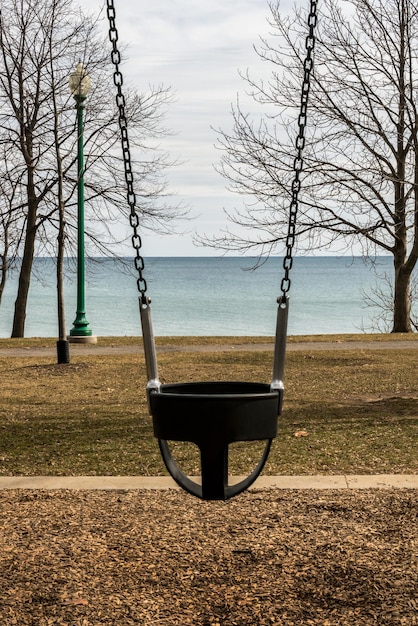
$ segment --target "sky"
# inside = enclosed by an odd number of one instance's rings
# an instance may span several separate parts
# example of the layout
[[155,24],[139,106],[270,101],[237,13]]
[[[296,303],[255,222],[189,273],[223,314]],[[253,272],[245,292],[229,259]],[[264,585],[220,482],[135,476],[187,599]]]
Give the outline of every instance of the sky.
[[[169,191],[190,209],[187,222],[179,222],[177,227],[181,235],[164,237],[145,232],[143,250],[145,256],[184,256],[221,254],[210,248],[196,247],[193,242],[193,232],[209,235],[215,234],[228,225],[222,208],[239,207],[243,199],[226,190],[226,181],[213,168],[220,160],[220,152],[215,147],[217,135],[214,129],[230,130],[232,123],[230,109],[239,92],[241,101],[245,96],[245,84],[238,72],[249,70],[258,78],[265,69],[252,46],[269,33],[267,0],[159,0],[114,0],[120,42],[128,47],[121,66],[125,82],[144,92],[150,85],[163,85],[173,90],[174,102],[168,106],[165,124],[174,134],[164,140],[164,148],[174,160],[179,159],[182,163],[168,172]],[[102,0],[84,0],[82,4],[84,10],[96,15],[105,4]],[[282,8],[290,1],[284,0]],[[104,31],[108,25],[103,22]]]

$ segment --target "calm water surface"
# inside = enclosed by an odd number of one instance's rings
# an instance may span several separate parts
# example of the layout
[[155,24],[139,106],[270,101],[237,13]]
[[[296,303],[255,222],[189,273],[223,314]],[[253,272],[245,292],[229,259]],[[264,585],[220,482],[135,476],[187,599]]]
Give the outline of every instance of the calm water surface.
[[[244,336],[273,335],[275,331],[276,299],[280,292],[282,274],[282,258],[271,258],[257,270],[250,270],[252,260],[247,258],[225,257],[163,257],[146,259],[145,273],[152,302],[155,335],[215,335],[219,336],[238,335]],[[363,291],[368,292],[376,285],[377,279],[373,270],[365,266],[360,258],[314,257],[295,258],[292,270],[289,334],[353,333],[371,330],[371,320],[377,311],[364,306]],[[108,259],[95,259],[87,262],[86,292],[86,313],[93,333],[99,336],[127,336],[140,334],[139,318],[135,276],[130,272],[131,262],[125,267],[122,262]],[[35,275],[32,281],[27,313],[26,336],[57,336],[55,270],[54,259],[38,258],[35,262]],[[9,280],[0,310],[0,337],[10,336],[17,279],[16,275]],[[68,331],[72,326],[76,309],[76,273],[74,260],[68,260],[66,283],[66,320]],[[381,257],[376,261],[379,274],[391,273],[392,261],[390,257]]]

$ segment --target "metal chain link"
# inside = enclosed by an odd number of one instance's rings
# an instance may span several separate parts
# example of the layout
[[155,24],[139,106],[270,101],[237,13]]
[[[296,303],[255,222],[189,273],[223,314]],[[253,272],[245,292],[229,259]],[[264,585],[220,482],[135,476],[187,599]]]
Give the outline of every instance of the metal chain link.
[[126,102],[122,89],[123,81],[123,77],[119,67],[121,60],[120,52],[117,45],[118,39],[118,33],[115,21],[116,13],[113,0],[107,0],[107,15],[109,23],[109,39],[112,44],[111,61],[115,68],[113,77],[114,83],[117,89],[116,102],[119,113],[119,125],[121,133],[121,138],[122,154],[124,163],[125,179],[127,187],[127,201],[130,208],[130,214],[129,219],[133,232],[131,240],[135,253],[134,264],[138,273],[137,286],[142,300],[144,300],[147,288],[147,284],[143,275],[144,265],[144,260],[141,254],[142,241],[139,232],[139,218],[136,206],[136,198],[133,185],[134,179],[132,168],[130,149],[128,134],[128,126],[125,109]]
[[305,145],[305,133],[307,121],[307,115],[311,76],[313,68],[313,55],[315,44],[315,29],[317,22],[317,0],[311,0],[308,21],[309,32],[305,40],[306,56],[304,63],[304,75],[302,85],[300,110],[298,120],[298,133],[295,144],[297,152],[293,165],[294,177],[291,187],[292,196],[290,205],[289,214],[288,230],[286,240],[286,254],[283,260],[284,277],[281,282],[281,286],[282,296],[278,299],[284,302],[287,294],[290,288],[291,282],[289,275],[293,262],[293,252],[296,236],[296,225],[299,203],[299,194],[301,187],[301,182],[300,178],[303,167],[303,152]]

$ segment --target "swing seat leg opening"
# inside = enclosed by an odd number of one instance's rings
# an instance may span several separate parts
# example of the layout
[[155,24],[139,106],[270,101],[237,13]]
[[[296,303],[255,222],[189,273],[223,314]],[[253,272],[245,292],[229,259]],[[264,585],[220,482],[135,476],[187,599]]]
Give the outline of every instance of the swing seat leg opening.
[[[150,393],[150,405],[153,418],[154,434],[158,439],[163,460],[171,476],[186,491],[199,498],[206,500],[226,500],[244,491],[254,482],[261,472],[268,457],[272,440],[277,435],[277,425],[281,396],[279,391],[271,391],[270,386],[258,383],[213,382],[209,383],[184,383],[169,385],[162,385],[160,391]],[[228,452],[229,444],[239,441],[267,441],[258,466],[243,480],[233,485],[228,485]],[[171,452],[168,441],[183,441],[195,443],[200,450],[201,470],[201,484],[195,482],[185,475],[178,466]]]

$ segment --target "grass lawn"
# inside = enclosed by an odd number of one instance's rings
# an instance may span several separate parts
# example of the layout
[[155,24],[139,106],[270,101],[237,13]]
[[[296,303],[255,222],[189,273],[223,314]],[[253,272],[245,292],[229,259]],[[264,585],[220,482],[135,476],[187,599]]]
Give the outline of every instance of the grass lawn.
[[[143,357],[138,349],[138,354],[95,355],[94,351],[72,356],[70,365],[57,365],[54,356],[0,356],[2,391],[0,401],[0,475],[157,475],[166,473],[153,434],[144,391],[146,383]],[[369,336],[356,335],[339,337],[332,336],[332,341],[348,341],[346,350],[316,350],[289,351],[287,355],[284,410],[279,422],[279,431],[264,472],[270,474],[413,473],[418,472],[418,396],[417,381],[418,339],[416,335],[408,335],[409,347],[374,350],[369,341],[360,348],[350,348],[350,341],[365,341]],[[265,350],[253,351],[242,349],[230,351],[163,352],[159,356],[161,382],[199,380],[241,380],[270,382],[273,355],[267,345]],[[262,443],[233,445],[231,451],[230,472],[245,475],[258,460]],[[191,444],[175,446],[185,472],[199,474],[197,453]],[[233,343],[231,338],[159,338],[158,344]],[[56,345],[54,340],[0,340],[0,348]],[[98,345],[115,345],[139,341],[126,338],[105,338]],[[240,342],[271,342],[271,338],[241,338]],[[373,336],[373,341],[396,340],[393,335]]]

